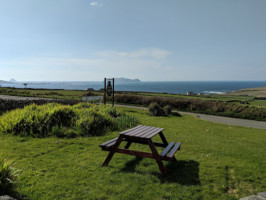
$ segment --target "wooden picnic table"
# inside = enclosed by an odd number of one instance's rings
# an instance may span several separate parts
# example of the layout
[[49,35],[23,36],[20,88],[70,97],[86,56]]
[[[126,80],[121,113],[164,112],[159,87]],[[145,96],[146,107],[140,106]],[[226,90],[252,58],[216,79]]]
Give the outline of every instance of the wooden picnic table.
[[[139,125],[135,127],[125,131],[119,133],[119,137],[115,138],[100,145],[101,149],[106,151],[110,151],[102,166],[107,166],[115,153],[120,153],[125,154],[142,157],[155,159],[162,173],[166,174],[167,172],[161,160],[173,161],[177,161],[174,156],[177,150],[180,150],[181,143],[172,142],[168,143],[163,133],[164,128],[160,128],[148,126]],[[151,153],[133,150],[128,150],[132,143],[135,143],[147,145],[150,147]],[[153,142],[152,138],[158,133],[163,143]],[[165,149],[159,154],[154,146],[162,147]],[[127,142],[124,148],[118,148],[122,141],[126,141]]]

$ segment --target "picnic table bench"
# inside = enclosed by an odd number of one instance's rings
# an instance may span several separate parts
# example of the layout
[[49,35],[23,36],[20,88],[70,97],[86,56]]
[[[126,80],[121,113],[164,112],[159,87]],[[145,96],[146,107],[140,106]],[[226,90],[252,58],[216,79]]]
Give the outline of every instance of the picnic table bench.
[[[135,127],[125,131],[119,133],[119,137],[113,139],[99,145],[104,151],[110,151],[102,166],[107,166],[115,153],[119,153],[142,157],[155,159],[162,173],[166,174],[167,172],[161,160],[173,161],[177,161],[174,156],[178,149],[180,150],[181,143],[172,142],[168,143],[165,137],[162,132],[165,129],[155,127],[139,125]],[[128,150],[132,143],[144,144],[149,146],[151,150],[151,153],[144,152],[140,151]],[[153,142],[152,137],[158,134],[160,137],[163,143]],[[159,154],[154,146],[162,147],[165,149]],[[118,148],[122,141],[126,141],[126,144],[124,148]]]

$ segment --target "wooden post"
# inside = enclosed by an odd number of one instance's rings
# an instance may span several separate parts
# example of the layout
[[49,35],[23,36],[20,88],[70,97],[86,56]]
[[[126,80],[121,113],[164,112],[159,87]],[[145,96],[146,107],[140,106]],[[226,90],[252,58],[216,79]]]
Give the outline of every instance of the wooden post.
[[104,105],[106,105],[106,78],[104,78]]
[[113,93],[112,102],[112,106],[114,106],[114,77],[113,79]]

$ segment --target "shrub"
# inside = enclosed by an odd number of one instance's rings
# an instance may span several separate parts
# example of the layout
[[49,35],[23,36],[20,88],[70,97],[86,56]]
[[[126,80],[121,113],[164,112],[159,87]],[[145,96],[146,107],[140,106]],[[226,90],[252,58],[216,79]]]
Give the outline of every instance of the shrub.
[[171,106],[170,105],[166,105],[166,107],[165,105],[163,109],[165,114],[166,116],[167,114],[167,116],[171,114],[172,112]]
[[148,108],[149,114],[153,116],[164,116],[165,114],[164,110],[160,107],[158,103],[154,102],[156,103],[151,103]]
[[138,124],[138,119],[132,116],[124,114],[122,114],[114,120],[116,120],[115,126],[116,125],[115,129],[124,129],[128,127],[128,126],[131,127],[136,126],[134,125]]
[[3,195],[10,195],[14,194],[16,189],[16,185],[17,181],[16,180],[18,175],[18,171],[12,166],[13,163],[7,159],[5,160],[0,157],[0,196]]
[[109,130],[115,130],[128,127],[132,127],[138,123],[138,121],[135,117],[126,115],[126,114],[118,112],[115,108],[108,106],[82,103],[72,106],[63,105],[54,103],[47,104],[38,106],[34,104],[21,109],[14,110],[6,113],[0,117],[0,130],[4,133],[9,133],[22,136],[45,137],[52,136],[63,137],[92,136],[99,135]]

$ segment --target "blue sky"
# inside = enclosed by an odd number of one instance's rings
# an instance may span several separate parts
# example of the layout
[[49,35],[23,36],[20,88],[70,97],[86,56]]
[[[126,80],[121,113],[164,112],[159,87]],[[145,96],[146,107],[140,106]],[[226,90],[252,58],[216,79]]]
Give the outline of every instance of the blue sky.
[[91,1],[87,0],[0,0],[0,80],[7,80],[14,78],[19,81],[99,81],[106,77],[117,77],[138,78],[144,81],[176,81],[211,80],[266,80],[266,0],[95,0]]

